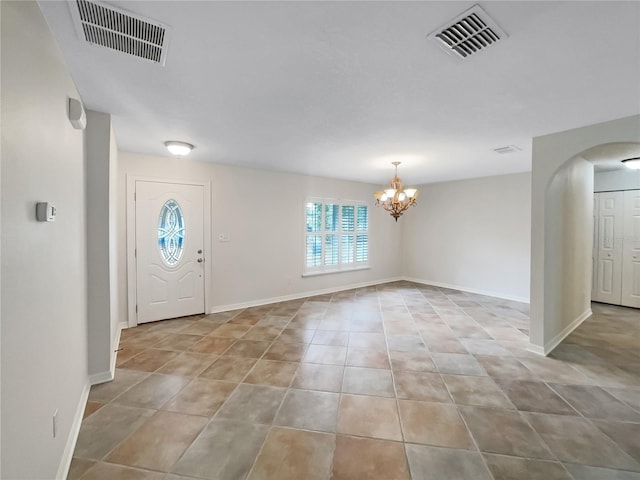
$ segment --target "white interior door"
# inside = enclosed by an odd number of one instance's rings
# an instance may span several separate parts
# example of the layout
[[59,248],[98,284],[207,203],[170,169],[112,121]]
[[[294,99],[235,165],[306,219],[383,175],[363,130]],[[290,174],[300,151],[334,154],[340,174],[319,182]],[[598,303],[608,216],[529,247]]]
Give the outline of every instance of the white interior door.
[[135,213],[137,322],[141,323],[202,313],[205,311],[204,302],[204,187],[200,185],[178,184],[143,181],[135,181]]
[[622,295],[621,304],[625,306],[640,308],[640,190],[624,191],[624,236],[622,260]]
[[598,196],[598,249],[596,294],[593,300],[613,304],[620,304],[621,300],[622,267],[623,197],[623,192],[601,192]]

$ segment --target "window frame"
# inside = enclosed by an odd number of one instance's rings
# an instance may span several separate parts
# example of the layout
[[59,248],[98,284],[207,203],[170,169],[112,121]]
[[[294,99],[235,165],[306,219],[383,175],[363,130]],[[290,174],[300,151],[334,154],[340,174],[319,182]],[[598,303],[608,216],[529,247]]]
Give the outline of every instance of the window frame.
[[[303,206],[303,226],[304,230],[303,241],[303,277],[352,271],[370,269],[370,215],[371,207],[367,202],[360,200],[346,200],[334,198],[307,197]],[[321,241],[320,266],[308,266],[307,247],[308,238],[315,235],[320,236]],[[321,204],[321,229],[317,231],[307,231],[307,207],[308,203]],[[338,260],[337,264],[326,265],[325,258],[327,248],[326,239],[327,235],[336,235],[338,250],[337,254]],[[337,230],[327,230],[326,219],[326,205],[338,205]],[[352,252],[353,261],[343,263],[343,235],[352,235]],[[346,205],[353,207],[353,230],[343,230],[343,209]],[[365,235],[367,256],[366,261],[357,261],[358,242],[357,241],[358,235]],[[366,230],[358,230],[358,207],[367,207],[367,219]]]

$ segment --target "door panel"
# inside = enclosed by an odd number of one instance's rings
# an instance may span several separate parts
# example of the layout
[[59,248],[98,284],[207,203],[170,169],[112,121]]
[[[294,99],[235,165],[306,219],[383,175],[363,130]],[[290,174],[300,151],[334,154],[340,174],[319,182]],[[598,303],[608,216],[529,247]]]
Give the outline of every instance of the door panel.
[[188,299],[194,297],[196,288],[196,280],[195,276],[193,272],[187,272],[183,277],[178,280],[178,298],[181,300]]
[[197,314],[204,312],[204,274],[202,253],[204,244],[204,187],[200,185],[177,184],[158,182],[136,181],[135,193],[136,267],[138,323],[146,322]]
[[624,236],[622,262],[622,286],[621,305],[640,308],[640,190],[624,191]]
[[151,291],[150,296],[150,300],[152,304],[165,303],[169,301],[168,293],[168,282],[161,278],[156,275],[149,275],[150,289]]
[[592,298],[597,301],[614,304],[620,304],[621,300],[622,268],[623,192],[602,192],[597,195],[598,204],[597,208],[598,212],[597,253],[597,269],[595,294]]

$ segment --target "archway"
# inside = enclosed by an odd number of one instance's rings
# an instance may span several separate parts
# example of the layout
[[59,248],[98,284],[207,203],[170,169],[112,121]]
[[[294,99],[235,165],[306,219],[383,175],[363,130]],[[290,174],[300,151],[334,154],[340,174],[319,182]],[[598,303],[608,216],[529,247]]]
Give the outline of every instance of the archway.
[[533,139],[531,261],[531,295],[530,350],[545,356],[590,314],[592,212],[593,192],[593,164],[604,160],[601,155],[609,149],[614,150],[624,144],[640,144],[640,115],[620,119],[536,138]]

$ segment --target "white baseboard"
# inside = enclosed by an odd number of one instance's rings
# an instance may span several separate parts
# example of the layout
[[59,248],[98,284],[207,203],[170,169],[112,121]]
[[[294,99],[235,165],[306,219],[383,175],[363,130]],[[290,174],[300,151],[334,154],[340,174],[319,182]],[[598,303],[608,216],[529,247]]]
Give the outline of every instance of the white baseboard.
[[499,293],[475,289],[462,286],[424,280],[411,277],[398,276],[374,281],[329,288],[320,290],[308,291],[300,293],[289,295],[268,298],[252,301],[225,305],[215,306],[210,309],[209,313],[215,313],[259,306],[286,301],[294,300],[319,295],[335,293],[340,291],[371,286],[398,281],[408,281],[416,283],[458,290],[471,293],[525,303],[529,303],[529,298],[512,296]]
[[536,345],[529,343],[527,350],[530,352],[537,354],[541,356],[546,356],[544,348],[537,345]]
[[84,387],[80,397],[69,433],[61,459],[56,476],[56,480],[63,480],[67,478],[69,470],[75,449],[79,433],[83,418],[87,400],[89,395],[91,385],[88,381]]
[[590,308],[589,308],[579,316],[568,325],[560,332],[556,335],[550,340],[544,344],[544,354],[545,356],[552,352],[564,339],[584,322],[588,318],[593,314]]
[[111,381],[115,378],[115,371],[117,356],[117,350],[120,340],[121,332],[123,328],[128,328],[128,324],[125,322],[119,324],[112,345],[115,351],[111,359],[110,370],[93,374],[89,376],[89,382],[91,386]]
[[404,280],[404,277],[391,277],[393,278],[382,279],[373,281],[347,285],[319,290],[302,292],[295,294],[268,298],[247,302],[224,305],[216,306],[212,307],[209,313],[215,313],[252,307],[259,306],[310,297],[320,295],[329,294],[351,289],[368,287],[386,283]]
[[118,350],[120,342],[121,334],[122,330],[129,328],[128,322],[122,322],[118,324],[116,336],[112,345],[114,350],[114,354],[111,363],[110,369],[113,378],[115,375],[115,371],[117,359]]
[[531,300],[527,297],[519,297],[491,291],[487,291],[468,287],[426,280],[410,277],[403,277],[404,280],[410,281],[416,283],[451,289],[458,290],[465,292],[499,298],[528,304]]
[[103,371],[105,372],[100,372],[89,376],[89,383],[91,386],[96,385],[110,381],[114,378],[112,371]]

